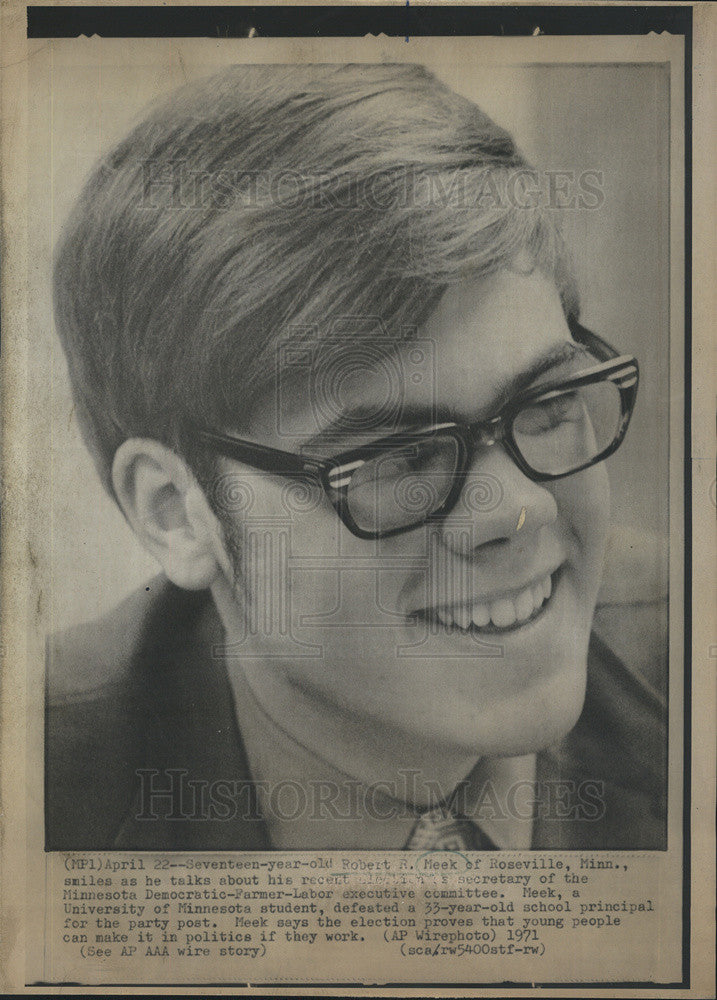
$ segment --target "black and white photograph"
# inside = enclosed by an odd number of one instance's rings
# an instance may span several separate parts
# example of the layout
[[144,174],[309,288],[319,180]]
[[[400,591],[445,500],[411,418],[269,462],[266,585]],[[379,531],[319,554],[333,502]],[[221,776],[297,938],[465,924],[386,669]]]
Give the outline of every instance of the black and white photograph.
[[72,391],[72,420],[90,451],[105,492],[97,523],[116,504],[136,541],[161,569],[107,614],[54,635],[50,644],[47,746],[47,846],[51,849],[436,849],[450,842],[471,849],[666,849],[667,477],[668,473],[668,76],[664,65],[519,69],[536,112],[529,158],[512,132],[425,65],[406,63],[231,65],[172,92],[101,158],[58,230],[54,264],[54,316]]
[[411,9],[405,31],[264,37],[261,17],[239,37],[101,37],[102,28],[35,40],[27,78],[27,411],[36,427],[27,443],[29,631],[27,839],[38,929],[27,957],[28,983],[250,985],[677,983],[685,968],[685,861],[689,847],[689,573],[687,437],[691,356],[687,330],[685,48],[678,32],[543,37],[552,22],[527,31],[411,35]]

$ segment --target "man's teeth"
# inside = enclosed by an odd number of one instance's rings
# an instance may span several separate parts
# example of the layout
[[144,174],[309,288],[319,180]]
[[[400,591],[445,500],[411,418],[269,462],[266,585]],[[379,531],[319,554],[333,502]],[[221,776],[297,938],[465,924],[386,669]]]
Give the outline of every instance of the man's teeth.
[[461,607],[453,609],[442,608],[436,612],[438,618],[445,627],[457,626],[462,630],[467,630],[470,626],[483,627],[491,624],[499,628],[507,628],[518,622],[527,621],[544,603],[551,596],[552,586],[551,576],[547,575],[544,579],[524,589],[511,597],[501,597],[490,603],[477,603],[471,607]]

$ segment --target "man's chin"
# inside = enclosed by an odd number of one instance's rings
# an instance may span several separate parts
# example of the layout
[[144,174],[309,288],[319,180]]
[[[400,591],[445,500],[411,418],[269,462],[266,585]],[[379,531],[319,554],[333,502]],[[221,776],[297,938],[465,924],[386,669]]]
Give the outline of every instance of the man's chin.
[[576,668],[573,661],[568,669],[558,671],[541,683],[524,690],[518,699],[490,707],[484,706],[476,715],[474,726],[458,736],[463,752],[477,751],[480,756],[519,756],[540,752],[563,739],[576,725],[584,707],[587,670]]

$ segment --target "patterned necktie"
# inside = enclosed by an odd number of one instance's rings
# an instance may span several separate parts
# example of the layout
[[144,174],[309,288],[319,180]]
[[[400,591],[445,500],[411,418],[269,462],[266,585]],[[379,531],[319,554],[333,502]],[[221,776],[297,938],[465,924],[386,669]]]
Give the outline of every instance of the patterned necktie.
[[412,830],[404,849],[419,851],[443,850],[462,851],[475,851],[496,850],[497,846],[472,820],[460,814],[454,814],[448,805],[442,805],[429,810],[421,815]]

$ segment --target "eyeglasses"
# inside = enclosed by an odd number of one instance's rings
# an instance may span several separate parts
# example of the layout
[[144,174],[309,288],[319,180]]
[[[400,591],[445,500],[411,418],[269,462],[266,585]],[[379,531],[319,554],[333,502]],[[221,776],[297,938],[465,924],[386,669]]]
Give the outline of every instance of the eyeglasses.
[[342,522],[356,536],[363,539],[383,538],[411,530],[430,520],[447,515],[457,503],[478,450],[500,444],[529,479],[536,482],[552,481],[584,470],[604,460],[622,444],[636,400],[639,372],[636,358],[618,354],[608,343],[573,320],[568,321],[573,336],[599,363],[566,378],[533,386],[515,395],[492,417],[469,425],[449,422],[413,428],[394,433],[327,459],[290,453],[203,428],[196,429],[198,438],[216,451],[256,469],[283,476],[318,479]]

